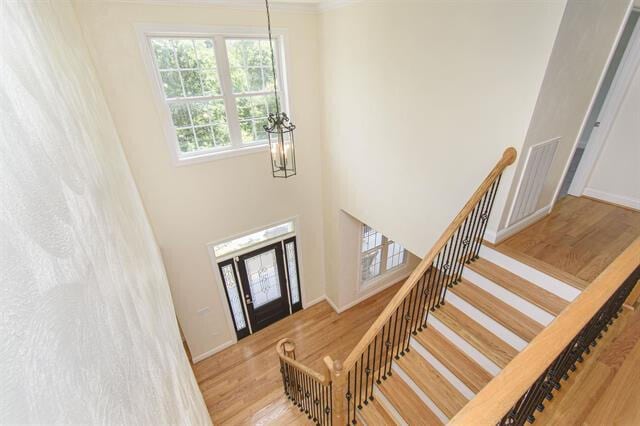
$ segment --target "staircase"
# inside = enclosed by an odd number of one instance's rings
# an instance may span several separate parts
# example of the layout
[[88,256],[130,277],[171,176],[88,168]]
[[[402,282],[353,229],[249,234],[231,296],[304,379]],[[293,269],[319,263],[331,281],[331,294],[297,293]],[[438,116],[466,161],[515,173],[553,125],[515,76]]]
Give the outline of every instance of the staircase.
[[285,395],[316,425],[384,424],[456,425],[489,424],[520,426],[535,420],[535,413],[544,409],[544,404],[585,358],[617,317],[624,303],[640,280],[640,237],[630,246],[581,293],[582,285],[564,283],[483,244],[485,231],[503,171],[515,161],[515,150],[509,148],[395,295],[343,361],[324,357],[325,373],[319,373],[296,360],[295,343],[286,337],[276,344]]
[[479,258],[469,264],[465,269],[459,282],[451,286],[445,297],[445,302],[428,316],[427,325],[411,339],[408,350],[391,366],[392,374],[374,386],[372,398],[357,407],[357,422],[366,425],[398,424],[423,424],[430,425],[445,424],[496,375],[579,294],[580,290],[536,270],[483,245],[479,252]]

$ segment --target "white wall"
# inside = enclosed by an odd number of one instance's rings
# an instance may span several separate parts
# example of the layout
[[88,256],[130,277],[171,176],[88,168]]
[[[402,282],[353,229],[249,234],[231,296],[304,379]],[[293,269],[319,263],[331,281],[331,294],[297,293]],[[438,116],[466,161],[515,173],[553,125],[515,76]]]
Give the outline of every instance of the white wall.
[[[506,147],[513,146],[520,150],[531,118],[564,7],[564,1],[541,2],[535,1],[447,2],[378,1],[362,2],[326,12],[322,16],[322,41],[326,134],[324,146],[325,170],[324,199],[327,294],[337,298],[342,268],[340,259],[329,261],[330,257],[341,250],[341,210],[381,231],[419,256],[425,254],[496,162]],[[508,170],[495,206],[499,213],[514,170]]]
[[235,8],[193,3],[173,3],[77,1],[76,7],[88,42],[131,168],[164,258],[179,321],[193,356],[198,358],[232,341],[235,337],[218,288],[221,284],[208,256],[207,244],[295,216],[299,219],[299,249],[301,258],[303,303],[324,296],[323,236],[321,180],[321,114],[318,42],[318,15],[301,11],[273,10],[273,26],[287,30],[290,86],[293,119],[298,127],[296,135],[296,152],[299,175],[287,180],[272,179],[268,151],[250,155],[181,167],[173,167],[154,100],[151,77],[144,66],[135,29],[137,23],[152,23],[266,28],[263,8]]
[[[545,76],[517,166],[516,173],[518,178],[523,171],[527,151],[533,145],[558,137],[560,138],[557,150],[537,204],[537,210],[551,204],[574,149],[591,104],[607,66],[632,0],[569,0],[566,7]],[[516,185],[510,188],[507,205],[510,206],[515,197]],[[500,228],[504,228],[506,224],[508,209],[503,212]]]
[[83,40],[71,3],[62,0],[54,2],[2,2],[0,9],[0,212],[0,424],[210,424],[208,413],[183,350],[162,262]]
[[632,81],[615,117],[610,130],[605,140],[604,145],[592,172],[584,192],[586,195],[634,208],[640,210],[640,67],[637,68]]

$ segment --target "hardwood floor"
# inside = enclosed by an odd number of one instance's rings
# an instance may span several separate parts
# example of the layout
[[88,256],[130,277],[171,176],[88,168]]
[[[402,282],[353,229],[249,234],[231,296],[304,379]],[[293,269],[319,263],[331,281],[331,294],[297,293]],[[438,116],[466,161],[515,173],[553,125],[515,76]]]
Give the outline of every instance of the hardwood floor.
[[305,423],[298,410],[284,397],[275,346],[278,340],[284,337],[292,338],[296,344],[296,358],[320,373],[326,374],[322,358],[328,354],[335,359],[344,359],[401,285],[397,284],[339,315],[324,301],[288,317],[242,340],[237,344],[192,366],[214,424],[244,425],[285,424]]
[[545,425],[640,425],[640,311],[633,311],[626,309],[600,341],[575,372],[571,374],[568,381],[562,383],[562,390],[554,392],[554,400],[545,404],[545,410],[541,413],[536,413],[536,424]]
[[551,214],[501,243],[492,247],[502,252],[579,288],[584,288],[598,275],[633,241],[640,235],[640,212],[591,199],[583,197],[566,196],[557,203]]

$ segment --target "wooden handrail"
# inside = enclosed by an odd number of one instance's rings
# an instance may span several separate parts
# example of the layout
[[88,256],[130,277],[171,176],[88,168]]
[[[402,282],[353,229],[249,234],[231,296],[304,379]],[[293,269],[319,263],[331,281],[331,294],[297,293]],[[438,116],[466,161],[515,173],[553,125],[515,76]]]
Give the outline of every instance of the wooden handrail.
[[409,277],[358,343],[343,363],[343,371],[349,371],[383,327],[426,271],[430,268],[435,258],[455,232],[469,215],[496,179],[500,176],[504,169],[515,161],[517,155],[515,149],[511,147],[505,150],[501,158],[464,206]]
[[291,352],[296,349],[285,351],[285,345],[290,345],[295,348],[294,342],[289,338],[282,338],[276,345],[276,350],[280,359],[296,368],[319,382],[324,385],[329,384],[331,375],[329,374],[326,376],[319,373],[294,359],[286,354],[285,352]]
[[578,296],[570,305],[521,352],[450,421],[448,425],[495,425],[517,402],[522,396],[553,362],[572,340],[585,326],[640,264],[640,236],[598,276],[583,293]]

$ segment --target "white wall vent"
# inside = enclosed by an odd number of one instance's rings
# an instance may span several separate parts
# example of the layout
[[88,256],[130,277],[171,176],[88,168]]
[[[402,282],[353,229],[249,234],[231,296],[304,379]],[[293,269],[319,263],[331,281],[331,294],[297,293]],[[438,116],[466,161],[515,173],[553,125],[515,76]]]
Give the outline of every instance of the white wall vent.
[[530,147],[527,156],[523,171],[519,182],[515,201],[510,212],[508,220],[508,227],[521,221],[536,212],[539,199],[545,180],[555,155],[560,138],[556,138],[551,140],[539,143]]

